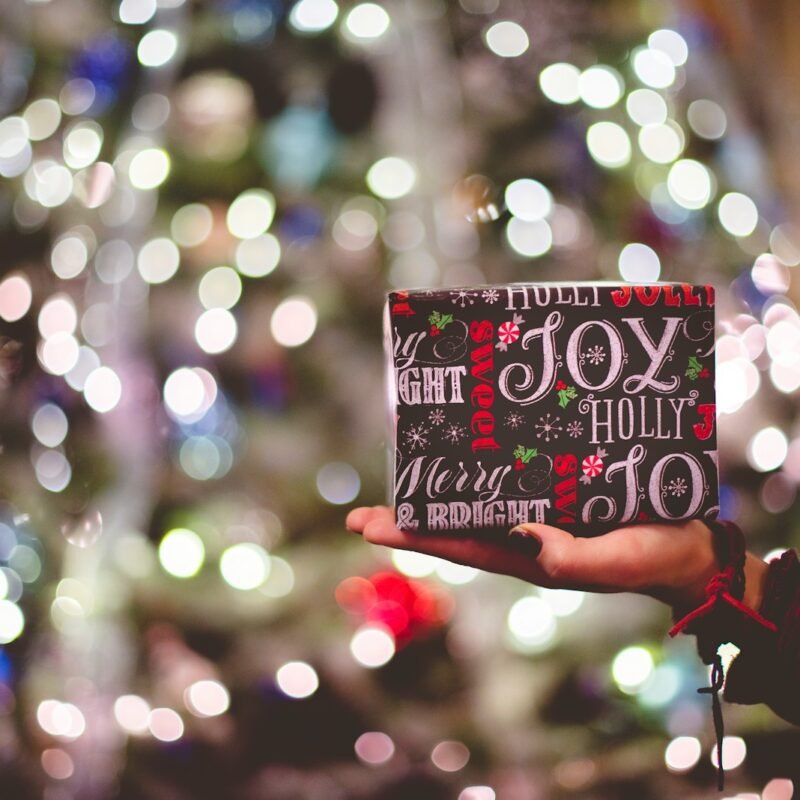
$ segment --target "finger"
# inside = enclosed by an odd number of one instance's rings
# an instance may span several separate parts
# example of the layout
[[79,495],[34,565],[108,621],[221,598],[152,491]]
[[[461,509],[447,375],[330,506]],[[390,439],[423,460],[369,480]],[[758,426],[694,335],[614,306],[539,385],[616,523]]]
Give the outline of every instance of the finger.
[[547,576],[536,564],[535,557],[511,548],[508,542],[476,538],[466,532],[462,535],[416,534],[398,530],[391,519],[379,514],[365,526],[363,534],[365,539],[372,543],[398,549],[411,550],[487,571],[509,575],[544,585],[548,582]]
[[345,524],[348,529],[358,533],[363,532],[364,528],[369,521],[381,515],[386,516],[393,517],[393,512],[388,506],[376,506],[374,507],[359,507],[351,510],[347,516]]
[[560,529],[540,524],[527,524],[519,527],[539,536],[542,542],[542,552],[539,559],[541,566],[553,583],[564,587],[604,592],[615,591],[637,590],[647,585],[651,578],[664,539],[648,526],[631,526],[588,538],[577,538]]

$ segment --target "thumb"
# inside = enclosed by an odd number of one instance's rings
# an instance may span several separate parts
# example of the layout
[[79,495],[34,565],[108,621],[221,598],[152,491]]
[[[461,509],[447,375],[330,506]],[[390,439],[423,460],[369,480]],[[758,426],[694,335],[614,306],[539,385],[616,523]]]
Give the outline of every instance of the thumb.
[[513,547],[530,550],[535,547],[538,551],[535,561],[536,582],[555,588],[581,589],[595,591],[612,591],[620,588],[613,579],[615,572],[613,565],[614,560],[619,557],[615,543],[602,536],[590,538],[577,538],[565,530],[541,523],[527,523],[515,527],[509,533],[509,540]]

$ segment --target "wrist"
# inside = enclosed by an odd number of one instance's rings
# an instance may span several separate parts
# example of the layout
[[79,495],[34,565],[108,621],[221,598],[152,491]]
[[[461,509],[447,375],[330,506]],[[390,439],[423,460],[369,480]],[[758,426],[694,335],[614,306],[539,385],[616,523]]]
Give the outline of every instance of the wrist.
[[743,603],[750,608],[757,611],[761,608],[764,596],[764,591],[767,574],[769,569],[768,564],[761,559],[748,552],[746,556],[745,567],[745,591],[743,599]]
[[677,561],[672,573],[665,599],[676,614],[682,614],[688,609],[695,608],[706,600],[706,587],[711,579],[721,570],[714,548],[712,530],[700,520],[694,520],[688,523],[687,537],[688,547]]

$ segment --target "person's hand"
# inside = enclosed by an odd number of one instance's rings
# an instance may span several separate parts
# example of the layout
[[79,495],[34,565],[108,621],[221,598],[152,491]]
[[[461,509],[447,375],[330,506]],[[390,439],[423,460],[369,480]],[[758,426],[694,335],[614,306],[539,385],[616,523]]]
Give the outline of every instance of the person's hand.
[[[397,530],[393,509],[385,506],[355,508],[347,515],[346,526],[371,543],[428,554],[488,571],[513,576],[540,586],[600,592],[634,592],[654,597],[676,608],[690,607],[703,602],[705,585],[719,568],[713,552],[711,531],[701,520],[691,520],[676,524],[640,524],[623,527],[598,537],[578,538],[564,530],[544,524],[529,523],[513,529],[505,541],[472,535],[467,531],[458,531],[444,535],[428,533],[416,534]],[[748,554],[746,603],[757,609],[759,603],[763,563]]]

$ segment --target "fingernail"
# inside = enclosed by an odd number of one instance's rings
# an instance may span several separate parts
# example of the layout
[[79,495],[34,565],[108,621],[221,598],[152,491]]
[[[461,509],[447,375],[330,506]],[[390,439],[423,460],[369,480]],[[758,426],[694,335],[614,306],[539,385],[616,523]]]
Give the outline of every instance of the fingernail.
[[542,547],[542,543],[539,537],[524,527],[519,526],[512,529],[509,533],[509,542],[513,547],[530,556],[538,556]]

